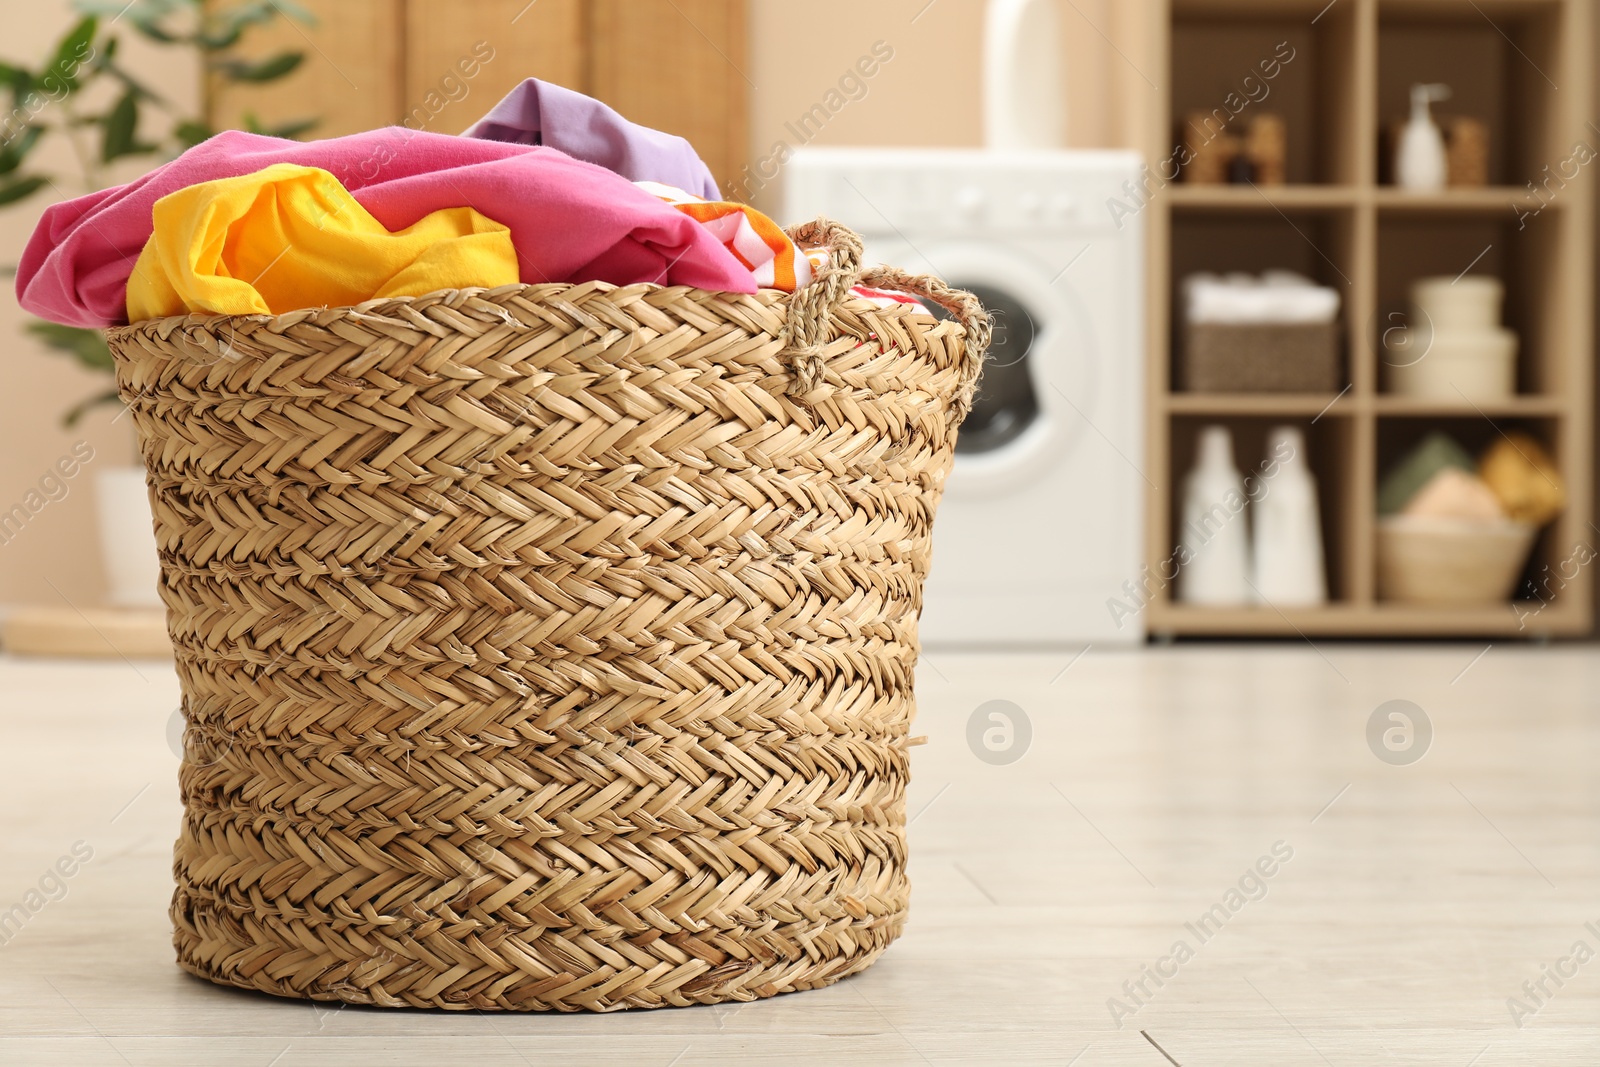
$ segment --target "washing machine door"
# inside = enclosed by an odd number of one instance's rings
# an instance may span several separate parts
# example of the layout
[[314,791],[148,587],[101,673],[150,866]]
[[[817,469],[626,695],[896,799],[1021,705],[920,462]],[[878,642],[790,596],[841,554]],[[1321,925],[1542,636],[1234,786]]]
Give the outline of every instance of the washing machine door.
[[973,412],[962,428],[935,523],[932,557],[919,627],[926,647],[1047,645],[1066,642],[1125,643],[1138,640],[1140,625],[1111,615],[1106,601],[1139,575],[1141,476],[1140,311],[1137,240],[1080,237],[1058,231],[1033,235],[1009,234],[984,243],[975,238],[868,244],[874,255],[930,272],[978,294],[995,317],[996,333]]
[[979,496],[1011,493],[1035,482],[1045,470],[1060,465],[1064,452],[1074,446],[1084,427],[1083,412],[1093,409],[1097,355],[1089,316],[1074,288],[1063,279],[1061,267],[1036,259],[1024,250],[974,242],[930,242],[917,249],[896,249],[917,263],[912,268],[934,272],[955,287],[973,292],[990,313],[995,331],[972,410],[958,434],[955,466],[946,493]]
[[[1039,400],[1032,373],[1039,354],[1031,353],[1039,336],[1038,312],[1013,291],[988,282],[962,281],[957,286],[972,292],[990,315],[993,333],[980,386],[956,444],[957,455],[985,454],[1003,449],[1035,424],[1039,416]],[[936,304],[935,314],[948,317]]]

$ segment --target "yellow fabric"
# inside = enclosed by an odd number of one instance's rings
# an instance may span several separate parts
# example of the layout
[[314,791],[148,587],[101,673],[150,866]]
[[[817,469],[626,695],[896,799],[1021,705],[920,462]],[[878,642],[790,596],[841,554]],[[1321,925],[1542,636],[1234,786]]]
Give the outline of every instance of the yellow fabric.
[[194,312],[222,314],[276,314],[307,307],[352,305],[376,297],[415,296],[444,289],[516,283],[519,279],[517,256],[508,228],[466,206],[436,211],[396,234],[386,230],[327,170],[277,163],[253,174],[196,184],[157,200],[153,210],[154,231],[137,261],[126,291],[129,321]]

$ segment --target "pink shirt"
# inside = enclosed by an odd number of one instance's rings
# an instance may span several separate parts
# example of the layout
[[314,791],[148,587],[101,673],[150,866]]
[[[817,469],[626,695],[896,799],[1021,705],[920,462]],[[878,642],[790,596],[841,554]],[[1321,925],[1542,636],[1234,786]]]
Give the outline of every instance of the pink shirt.
[[199,182],[252,173],[281,161],[330,170],[371,214],[390,231],[399,231],[438,209],[466,206],[508,227],[517,250],[522,282],[531,283],[600,280],[621,284],[652,282],[728,292],[755,292],[754,276],[704,226],[617,174],[549,148],[515,145],[390,127],[348,136],[304,143],[234,131],[221,133],[133,182],[51,206],[40,221],[21,258],[15,285],[20,305],[35,315],[70,326],[101,327],[126,323],[126,286],[134,264],[152,232],[152,205],[166,194]]

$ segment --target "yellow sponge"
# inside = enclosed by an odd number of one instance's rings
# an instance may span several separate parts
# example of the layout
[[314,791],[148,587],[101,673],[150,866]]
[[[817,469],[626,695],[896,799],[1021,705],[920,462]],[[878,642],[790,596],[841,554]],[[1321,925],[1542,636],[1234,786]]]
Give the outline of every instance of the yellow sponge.
[[1560,514],[1566,503],[1565,489],[1554,462],[1538,442],[1522,432],[1513,432],[1503,437],[1485,452],[1479,462],[1479,475],[1497,496],[1508,517],[1514,520],[1542,526]]

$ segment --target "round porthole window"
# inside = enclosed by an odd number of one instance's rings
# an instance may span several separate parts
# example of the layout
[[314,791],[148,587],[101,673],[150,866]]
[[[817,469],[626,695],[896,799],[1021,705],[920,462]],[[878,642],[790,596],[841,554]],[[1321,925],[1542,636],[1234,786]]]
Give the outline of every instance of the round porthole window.
[[[993,323],[993,336],[973,408],[959,431],[956,447],[957,454],[985,453],[1001,449],[1019,437],[1040,414],[1029,358],[1038,333],[1035,318],[1021,301],[1009,292],[981,284],[956,283],[957,287],[971,291],[989,312]],[[949,318],[942,308],[931,308],[940,318]]]

